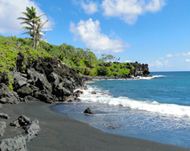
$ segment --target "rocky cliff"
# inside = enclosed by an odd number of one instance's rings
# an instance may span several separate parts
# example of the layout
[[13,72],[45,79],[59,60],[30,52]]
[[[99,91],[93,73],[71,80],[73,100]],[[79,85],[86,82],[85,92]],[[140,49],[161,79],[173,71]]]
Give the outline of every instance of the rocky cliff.
[[135,67],[134,68],[134,69],[130,71],[130,75],[136,77],[136,76],[140,76],[144,77],[149,76],[150,73],[149,70],[148,64],[141,64],[137,62],[133,63],[130,64]]
[[76,99],[76,94],[73,93],[74,89],[84,86],[84,82],[90,78],[78,76],[75,70],[70,68],[66,65],[65,65],[56,60],[58,59],[50,58],[40,57],[35,60],[31,60],[28,58],[27,64],[23,65],[24,60],[24,56],[22,53],[18,53],[17,58],[16,64],[16,68],[10,72],[14,81],[13,86],[13,91],[9,90],[6,86],[10,82],[6,72],[1,73],[0,78],[0,103],[7,103],[12,104],[17,103],[21,101],[25,102],[26,101],[39,100],[48,103],[58,102],[69,101]]

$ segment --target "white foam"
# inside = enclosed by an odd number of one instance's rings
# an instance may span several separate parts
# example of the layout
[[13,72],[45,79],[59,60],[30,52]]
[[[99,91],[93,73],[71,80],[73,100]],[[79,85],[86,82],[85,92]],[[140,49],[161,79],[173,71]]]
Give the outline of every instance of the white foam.
[[163,75],[154,75],[150,77],[143,77],[139,76],[137,77],[138,79],[149,80],[156,78],[166,77]]
[[[121,106],[133,109],[151,112],[155,112],[157,113],[175,116],[180,117],[190,117],[190,106],[186,106],[173,104],[162,104],[156,101],[139,101],[131,99],[127,97],[119,97],[117,98],[110,95],[109,96],[109,91],[104,91],[104,93],[101,93],[101,90],[97,88],[93,88],[89,86],[88,85],[88,90],[85,90],[83,94],[82,94],[80,98],[82,102],[93,102],[107,104],[117,106]],[[92,91],[96,91],[96,94],[92,94]]]

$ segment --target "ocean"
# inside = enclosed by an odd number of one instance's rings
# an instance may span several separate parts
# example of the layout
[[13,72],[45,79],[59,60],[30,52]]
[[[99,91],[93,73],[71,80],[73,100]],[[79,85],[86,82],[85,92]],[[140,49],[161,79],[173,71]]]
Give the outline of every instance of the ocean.
[[[97,80],[87,83],[88,87],[80,97],[80,101],[75,101],[77,102],[58,104],[52,108],[56,112],[65,114],[69,117],[86,123],[105,132],[149,140],[157,142],[190,148],[190,72],[151,72],[152,77],[145,78],[141,78],[137,80]],[[82,112],[88,107],[96,114],[88,116]],[[95,90],[96,94],[92,94]]]

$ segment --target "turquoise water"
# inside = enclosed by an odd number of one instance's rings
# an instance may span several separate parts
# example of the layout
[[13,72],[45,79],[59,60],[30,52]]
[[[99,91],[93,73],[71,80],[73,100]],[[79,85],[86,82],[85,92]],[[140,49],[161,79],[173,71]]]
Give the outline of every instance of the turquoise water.
[[[150,140],[158,142],[186,147],[190,149],[190,72],[157,72],[151,73],[154,77],[152,78],[133,80],[108,80],[94,81],[88,84],[88,88],[80,98],[81,102],[66,103],[60,105],[54,106],[54,111],[66,114],[70,117],[87,123],[106,132]],[[88,106],[96,113],[91,116],[87,116],[82,113]],[[92,91],[96,91],[98,94],[92,94]]]

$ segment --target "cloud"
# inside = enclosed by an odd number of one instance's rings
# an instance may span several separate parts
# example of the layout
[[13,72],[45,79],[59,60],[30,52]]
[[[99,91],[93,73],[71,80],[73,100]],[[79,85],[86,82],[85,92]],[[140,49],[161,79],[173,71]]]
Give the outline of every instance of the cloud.
[[167,54],[166,57],[169,57],[167,58],[172,57],[174,56],[171,54]]
[[81,7],[84,9],[85,13],[89,14],[93,14],[97,12],[98,10],[98,4],[92,1],[89,1],[87,4],[82,1],[81,3]]
[[190,62],[190,59],[187,59],[184,61],[189,62]]
[[162,60],[164,59],[164,57],[160,57],[157,59]]
[[186,52],[188,53],[183,53],[180,55],[185,56],[190,56],[190,52]]
[[[17,19],[17,18],[22,16],[21,12],[25,12],[26,11],[26,7],[30,7],[33,6],[36,8],[37,14],[38,15],[44,14],[42,10],[39,8],[35,2],[28,0],[0,0],[0,33],[5,34],[17,34],[21,32],[22,25],[19,23],[22,21]],[[51,22],[48,23],[50,24],[46,24],[46,28],[48,28],[51,26]],[[44,17],[43,20],[46,20],[47,18],[48,17]]]
[[103,0],[102,5],[104,11],[104,15],[110,17],[119,17],[127,23],[130,24],[134,24],[138,18],[138,16],[148,12],[156,12],[160,10],[165,4],[164,0]]
[[70,24],[70,31],[74,34],[75,38],[73,39],[78,40],[79,40],[86,44],[86,46],[94,51],[97,51],[97,53],[110,52],[120,52],[124,51],[124,47],[129,47],[129,45],[128,44],[124,44],[122,40],[120,39],[111,39],[106,35],[102,33],[101,34],[100,23],[97,19],[95,22],[90,18],[89,20],[85,21],[82,20],[76,25],[73,23]]
[[149,65],[152,67],[162,67],[163,65],[160,61],[157,60]]
[[157,67],[170,66],[169,61],[167,60],[162,61],[162,62],[158,60],[157,60],[149,65],[152,67]]
[[129,60],[124,61],[127,63],[128,63],[132,62]]

